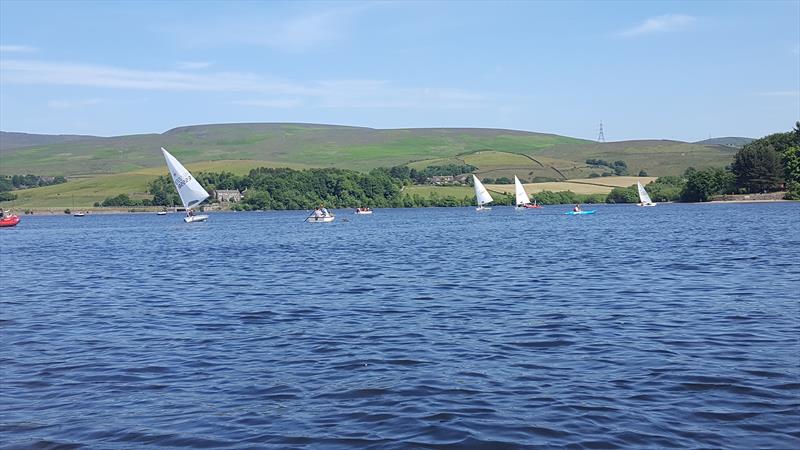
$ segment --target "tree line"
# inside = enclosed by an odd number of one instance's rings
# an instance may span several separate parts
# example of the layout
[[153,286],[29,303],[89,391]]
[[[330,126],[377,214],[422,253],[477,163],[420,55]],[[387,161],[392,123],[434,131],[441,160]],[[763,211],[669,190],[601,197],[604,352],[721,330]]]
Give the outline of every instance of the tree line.
[[62,176],[51,177],[28,174],[24,175],[0,176],[0,201],[8,201],[17,199],[16,194],[11,193],[11,191],[45,186],[64,183],[68,180]]

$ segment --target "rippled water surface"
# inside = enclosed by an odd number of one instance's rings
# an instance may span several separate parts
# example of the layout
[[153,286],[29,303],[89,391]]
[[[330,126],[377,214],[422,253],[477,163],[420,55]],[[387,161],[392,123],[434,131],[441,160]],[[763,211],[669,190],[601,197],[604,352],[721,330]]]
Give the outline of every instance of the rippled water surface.
[[564,216],[565,206],[520,212],[500,207],[479,215],[473,208],[377,210],[373,216],[357,216],[342,210],[333,224],[303,224],[304,212],[212,214],[209,223],[185,225],[178,214],[25,217],[15,229],[0,229],[2,251],[0,303],[0,445],[9,448],[101,448],[178,447],[203,448],[447,448],[800,448],[800,258],[800,203],[724,205],[598,206],[594,216]]

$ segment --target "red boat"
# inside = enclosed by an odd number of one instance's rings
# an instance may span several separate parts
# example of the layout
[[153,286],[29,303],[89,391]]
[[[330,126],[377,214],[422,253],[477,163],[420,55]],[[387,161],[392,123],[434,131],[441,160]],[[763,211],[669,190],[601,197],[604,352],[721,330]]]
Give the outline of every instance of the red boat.
[[0,227],[11,227],[15,226],[19,223],[20,219],[16,214],[12,214],[12,215],[5,216],[1,219],[0,220]]
[[535,208],[542,208],[542,206],[538,204],[527,204],[523,206],[526,208],[530,208],[528,209]]

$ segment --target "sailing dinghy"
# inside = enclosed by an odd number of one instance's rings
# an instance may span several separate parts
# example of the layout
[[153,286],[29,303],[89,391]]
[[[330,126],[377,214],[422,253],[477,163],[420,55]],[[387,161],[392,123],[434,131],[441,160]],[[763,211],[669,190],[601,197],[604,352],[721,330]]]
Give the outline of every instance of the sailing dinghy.
[[637,185],[640,202],[637,206],[648,207],[656,206],[656,204],[652,202],[647,192],[642,184],[637,179]]
[[493,199],[489,193],[484,186],[473,173],[473,179],[475,192],[478,206],[475,211],[484,211],[491,210],[491,207],[483,206],[493,201]]
[[516,208],[514,209],[520,210],[536,208],[542,208],[542,206],[535,203],[531,203],[531,201],[522,184],[515,174],[514,178],[515,184],[515,199]]
[[199,183],[181,163],[162,147],[161,149],[164,156],[173,181],[181,199],[183,205],[187,212],[187,216],[183,220],[187,223],[196,222],[203,222],[208,219],[208,215],[195,215],[193,209],[210,196]]

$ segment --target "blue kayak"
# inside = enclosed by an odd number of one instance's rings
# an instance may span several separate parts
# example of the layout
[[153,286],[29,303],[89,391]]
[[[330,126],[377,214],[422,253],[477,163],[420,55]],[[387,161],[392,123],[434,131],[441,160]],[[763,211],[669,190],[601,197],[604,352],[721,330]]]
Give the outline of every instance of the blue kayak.
[[564,214],[569,215],[579,215],[594,214],[595,212],[595,210],[590,210],[588,211],[582,211],[578,212],[572,211],[565,212]]

